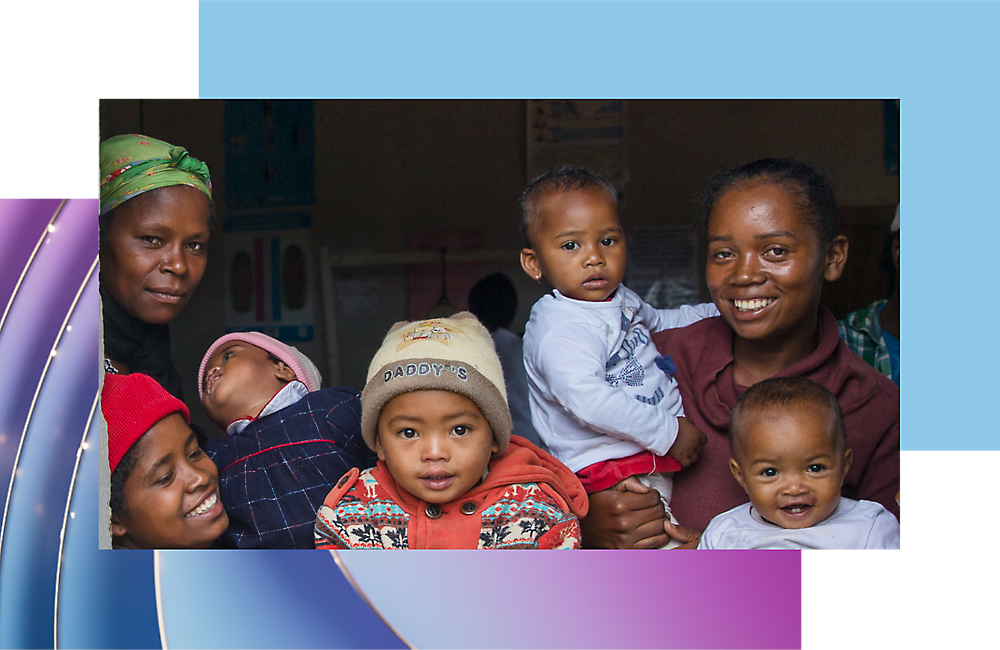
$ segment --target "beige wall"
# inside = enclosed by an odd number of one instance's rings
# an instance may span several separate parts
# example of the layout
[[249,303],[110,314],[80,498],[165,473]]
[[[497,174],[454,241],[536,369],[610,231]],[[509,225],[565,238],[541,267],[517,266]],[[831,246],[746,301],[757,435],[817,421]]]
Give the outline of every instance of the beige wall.
[[[314,107],[316,192],[312,209],[315,246],[326,245],[334,252],[403,251],[413,233],[455,230],[477,232],[484,247],[519,248],[516,202],[526,183],[525,102],[517,100],[461,101],[316,101]],[[626,224],[689,223],[696,215],[696,196],[707,179],[724,165],[770,156],[794,157],[823,168],[832,179],[839,203],[866,232],[879,233],[899,198],[899,177],[886,174],[883,156],[883,116],[881,100],[778,101],[683,100],[655,101],[636,100],[625,103],[625,159],[630,178],[622,207]],[[225,216],[224,105],[223,101],[108,100],[101,103],[101,138],[137,131],[184,146],[211,166],[219,216]],[[188,402],[197,394],[194,379],[202,352],[224,329],[221,237],[215,237],[207,273],[191,304],[172,326],[174,357],[184,380]],[[400,272],[383,269],[341,273],[341,277],[374,278],[378,285],[379,305],[375,315],[362,323],[340,323],[340,351],[344,382],[361,387],[369,358],[391,323],[406,316],[406,279]],[[506,264],[482,264],[482,273],[504,269],[517,283],[522,302],[514,328],[523,327],[531,304],[544,290],[521,274],[516,259]],[[325,371],[325,345],[320,314],[317,342],[301,347]],[[838,287],[844,304],[867,298],[869,291]],[[869,264],[874,253],[859,246],[859,263]]]

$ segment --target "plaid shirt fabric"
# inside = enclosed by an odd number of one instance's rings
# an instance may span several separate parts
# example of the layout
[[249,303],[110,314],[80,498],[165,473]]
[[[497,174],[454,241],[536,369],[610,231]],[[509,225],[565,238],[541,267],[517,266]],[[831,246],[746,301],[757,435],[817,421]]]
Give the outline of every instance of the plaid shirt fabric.
[[225,546],[240,548],[276,548],[283,549],[314,548],[313,528],[318,510],[328,493],[342,476],[352,468],[367,468],[375,465],[376,457],[364,442],[360,431],[361,409],[358,392],[348,388],[334,387],[307,394],[297,402],[250,424],[240,433],[225,440],[210,439],[204,448],[219,468],[220,495],[231,523],[221,539]]
[[881,300],[873,303],[866,308],[850,313],[843,319],[838,321],[839,332],[841,337],[853,351],[857,354],[868,364],[884,375],[891,379],[892,375],[891,363],[887,347],[882,335],[882,329],[879,317],[879,313],[888,300]]

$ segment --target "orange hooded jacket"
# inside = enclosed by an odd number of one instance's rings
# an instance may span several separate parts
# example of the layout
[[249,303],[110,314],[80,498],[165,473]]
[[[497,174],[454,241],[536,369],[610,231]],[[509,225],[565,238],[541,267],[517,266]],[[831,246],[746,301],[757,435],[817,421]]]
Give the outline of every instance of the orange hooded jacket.
[[490,460],[488,477],[457,500],[442,504],[432,504],[418,499],[399,487],[381,460],[375,468],[361,472],[355,468],[341,479],[325,500],[318,513],[315,530],[316,546],[322,549],[368,548],[457,549],[493,548],[504,549],[549,548],[580,548],[579,517],[585,516],[588,506],[587,496],[580,481],[565,465],[523,438],[512,436],[508,448]]

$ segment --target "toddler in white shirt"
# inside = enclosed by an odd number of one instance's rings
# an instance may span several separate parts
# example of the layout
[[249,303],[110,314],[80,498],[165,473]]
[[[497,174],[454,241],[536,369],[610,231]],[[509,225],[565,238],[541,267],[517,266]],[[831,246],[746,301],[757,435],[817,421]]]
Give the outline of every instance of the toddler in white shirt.
[[651,332],[687,325],[719,313],[712,303],[673,310],[656,310],[623,285],[627,257],[624,233],[619,219],[616,190],[609,181],[586,169],[565,165],[536,178],[521,198],[522,227],[528,246],[521,253],[522,269],[536,281],[544,277],[555,289],[534,304],[524,337],[524,360],[528,376],[533,425],[551,452],[579,476],[589,494],[609,488],[632,475],[659,492],[668,514],[672,483],[668,474],[694,463],[707,437],[685,419],[670,356],[659,355],[650,338]]

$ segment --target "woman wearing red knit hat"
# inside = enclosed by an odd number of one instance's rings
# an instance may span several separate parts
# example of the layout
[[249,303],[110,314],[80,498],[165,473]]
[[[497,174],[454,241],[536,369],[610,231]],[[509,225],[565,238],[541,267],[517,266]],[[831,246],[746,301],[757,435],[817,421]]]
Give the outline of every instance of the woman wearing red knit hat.
[[217,467],[200,447],[191,428],[188,409],[182,402],[168,393],[151,377],[141,374],[122,375],[106,374],[101,398],[102,410],[108,425],[109,458],[111,473],[111,529],[114,548],[210,548],[228,527],[228,517],[219,498]]

